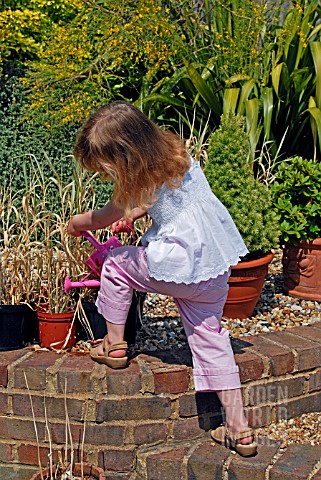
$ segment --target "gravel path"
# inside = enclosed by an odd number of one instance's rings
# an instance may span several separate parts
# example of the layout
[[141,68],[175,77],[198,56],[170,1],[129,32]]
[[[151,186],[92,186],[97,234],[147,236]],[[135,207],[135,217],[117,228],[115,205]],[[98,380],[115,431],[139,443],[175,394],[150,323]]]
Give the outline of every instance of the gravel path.
[[[229,330],[231,336],[235,337],[265,333],[271,331],[283,330],[301,325],[307,325],[321,320],[321,306],[320,302],[302,300],[285,295],[282,291],[282,284],[283,280],[281,260],[281,251],[277,250],[274,259],[269,266],[269,270],[261,296],[252,317],[244,320],[223,318],[222,325]],[[148,294],[145,301],[142,331],[138,333],[135,351],[142,351],[147,350],[151,351],[186,347],[186,339],[178,311],[172,299],[162,295]]]
[[[307,325],[321,320],[321,303],[297,299],[286,295],[282,291],[282,279],[281,250],[277,250],[273,261],[269,267],[269,272],[258,304],[252,317],[244,320],[223,319],[222,325],[228,329],[232,338],[246,335],[255,335],[265,332],[288,329],[301,325]],[[173,349],[181,349],[186,347],[186,338],[177,309],[171,298],[161,295],[149,295],[145,299],[142,331],[138,332],[136,344],[132,352],[151,351]],[[321,412],[306,414],[299,417],[279,422],[257,430],[258,435],[267,436],[282,441],[282,447],[286,447],[292,443],[308,444],[317,445],[321,444]]]

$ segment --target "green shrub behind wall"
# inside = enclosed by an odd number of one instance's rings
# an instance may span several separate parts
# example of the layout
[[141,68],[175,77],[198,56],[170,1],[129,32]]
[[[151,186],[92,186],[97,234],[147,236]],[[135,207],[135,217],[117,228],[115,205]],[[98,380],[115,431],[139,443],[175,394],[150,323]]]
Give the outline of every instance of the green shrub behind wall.
[[204,171],[212,190],[229,211],[245,242],[250,252],[260,252],[265,253],[278,246],[278,218],[272,207],[271,195],[267,186],[258,182],[253,173],[252,166],[248,161],[249,149],[249,139],[244,127],[244,118],[232,115],[222,116],[220,127],[210,136],[208,156]]
[[[73,167],[72,150],[79,125],[72,126],[65,124],[49,131],[42,123],[30,122],[23,119],[21,115],[22,108],[25,103],[25,93],[18,81],[19,71],[15,71],[16,75],[7,75],[0,78],[0,185],[9,185],[13,194],[21,191],[24,187],[29,188],[29,177],[33,169],[32,164],[38,163],[45,182],[47,178],[52,188],[52,184],[49,180],[53,175],[53,171],[57,173],[62,184],[68,184],[73,179]],[[103,204],[110,198],[111,190],[110,184],[102,183],[98,179],[94,182],[99,206]],[[59,214],[61,208],[56,193],[52,190],[50,208]]]

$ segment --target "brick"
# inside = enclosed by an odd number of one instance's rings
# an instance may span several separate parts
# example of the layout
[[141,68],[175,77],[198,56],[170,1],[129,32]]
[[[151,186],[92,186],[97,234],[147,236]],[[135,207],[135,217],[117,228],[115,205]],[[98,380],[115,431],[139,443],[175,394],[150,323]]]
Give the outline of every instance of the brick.
[[213,414],[219,414],[223,411],[217,395],[213,392],[197,392],[199,393],[192,392],[181,396],[179,399],[179,413],[180,417],[186,417],[199,415],[211,413]]
[[[5,417],[1,416],[0,419],[0,425],[1,439],[28,440],[32,441],[36,441],[36,436],[34,424],[32,420],[19,419],[12,417]],[[37,421],[36,424],[38,433],[39,441],[44,441],[46,436],[45,429],[45,423]]]
[[128,368],[124,370],[119,370],[107,369],[106,379],[107,383],[107,392],[110,396],[112,394],[119,395],[124,395],[128,396],[133,395],[139,393],[142,387],[142,382],[140,369],[137,364],[130,364]]
[[135,445],[146,445],[153,444],[159,442],[165,442],[167,435],[167,425],[163,422],[148,422],[150,423],[139,424],[135,423],[133,427],[133,436]]
[[168,480],[179,479],[183,478],[182,471],[182,466],[183,460],[188,451],[188,446],[184,447],[178,447],[167,450],[160,453],[152,454],[148,455],[146,459],[147,476],[148,480]]
[[294,334],[283,331],[279,331],[277,332],[272,332],[268,334],[269,339],[282,345],[288,346],[292,350],[296,352],[297,358],[297,368],[299,371],[303,371],[315,368],[321,366],[321,346],[319,343],[297,336]]
[[0,463],[5,463],[12,462],[13,460],[13,454],[12,449],[13,445],[10,443],[0,443]]
[[241,382],[245,382],[249,380],[254,380],[258,379],[262,377],[264,372],[264,365],[263,360],[259,357],[255,355],[250,352],[247,352],[243,354],[235,354],[235,360],[239,368],[240,378]]
[[[39,465],[38,454],[38,449],[37,445],[24,444],[19,446],[18,446],[17,450],[18,454],[19,463],[23,464],[32,465]],[[50,451],[48,447],[39,446],[39,456],[41,464],[45,469],[48,463],[48,455]],[[58,460],[58,456],[56,452],[56,455],[52,457],[54,462]]]
[[302,415],[303,413],[316,412],[320,411],[321,397],[321,393],[317,393],[313,394],[310,394],[300,398],[281,403],[275,406],[276,418],[277,421],[296,417]]
[[91,376],[94,364],[89,355],[81,353],[74,354],[65,355],[63,360],[59,367],[58,376],[58,392],[63,394],[66,390],[66,393],[86,393],[92,391],[92,387]]
[[187,472],[189,480],[221,480],[223,477],[223,466],[230,455],[230,451],[224,447],[219,445],[213,444],[208,441],[200,445],[193,453],[188,460]]
[[293,329],[291,329],[291,333],[298,336],[311,340],[315,342],[321,343],[321,328],[314,328],[314,325],[309,325],[305,326],[298,326]]
[[1,352],[0,359],[0,386],[2,386],[6,387],[8,383],[8,366],[9,366],[14,362],[21,358],[27,354],[29,350],[26,348],[19,350]]
[[252,457],[242,457],[239,455],[234,456],[228,468],[228,478],[232,480],[265,480],[266,476],[265,472],[269,466],[274,455],[278,452],[280,444],[279,442],[275,442],[270,439],[260,438],[258,441],[258,454]]
[[[17,447],[17,451],[19,462],[20,464],[33,465],[39,465],[39,458],[41,463],[42,467],[45,468],[49,465],[49,458],[48,456],[50,452],[49,445],[47,446],[39,445],[39,457],[38,456],[38,446],[35,444],[23,444]],[[59,452],[62,452],[62,447],[66,446],[64,444],[61,446],[52,446],[52,456],[53,464],[58,463],[59,459]],[[80,449],[75,448],[73,452],[75,462],[80,462]],[[70,449],[67,449],[67,458],[70,459]],[[83,460],[87,462],[87,455],[85,451]],[[65,451],[63,449],[63,456],[65,455]]]
[[14,387],[21,389],[26,389],[27,387],[24,372],[26,375],[28,385],[30,390],[44,390],[46,387],[46,375],[47,369],[55,364],[55,363],[61,356],[55,352],[47,351],[41,351],[37,352],[33,352],[33,354],[18,364],[14,369]]
[[0,392],[0,415],[5,414],[7,413],[8,407],[8,394],[5,392]]
[[181,440],[194,439],[205,434],[205,430],[199,426],[202,422],[201,423],[199,417],[190,417],[192,418],[187,418],[173,421],[173,436],[174,440]]
[[256,428],[271,424],[273,422],[274,418],[273,410],[272,406],[268,405],[251,408],[246,408],[245,411],[250,427]]
[[224,415],[224,410],[221,405],[216,394],[213,392],[197,392],[199,393],[185,395],[179,399],[179,415],[183,418],[190,416],[197,417],[198,419],[199,427],[203,430],[207,430],[215,428],[222,423]]
[[[89,425],[87,424],[85,428],[85,444],[104,446],[104,445],[113,446],[119,446],[124,443],[125,433],[125,426],[115,425]],[[66,429],[65,422],[59,423],[56,422],[51,425],[51,434],[53,443],[62,444],[65,442],[65,435]],[[75,424],[71,423],[70,426],[72,438],[74,443],[80,444],[82,440],[84,425],[82,424]]]
[[[321,329],[321,321],[319,322],[314,322],[312,326],[313,326],[313,328]],[[320,312],[319,315],[318,315],[321,320]]]
[[144,353],[140,353],[140,354],[133,358],[131,361],[132,364],[138,363],[138,364],[142,362],[145,363],[157,364],[161,364],[163,363],[161,359],[157,357],[152,354]]
[[119,399],[102,398],[101,400],[97,401],[97,408],[96,419],[98,423],[120,420],[124,421],[129,420],[147,420],[168,419],[171,415],[171,402],[169,398],[163,397],[148,396],[144,397],[131,397]]
[[264,373],[264,363],[262,358],[254,353],[248,349],[249,342],[245,342],[241,340],[235,338],[231,340],[234,353],[235,360],[238,366],[239,366],[241,382],[245,382],[249,380],[255,380],[261,378]]
[[119,474],[115,472],[105,472],[105,476],[106,480],[145,480],[141,477],[135,474],[129,473],[125,473],[123,472]]
[[[186,417],[198,415],[197,414],[197,413],[196,393],[192,392],[181,396],[178,401],[179,405],[179,415],[182,417]],[[209,405],[209,402],[206,404]]]
[[311,375],[309,379],[309,392],[312,392],[321,390],[321,369],[316,372],[312,374]]
[[320,461],[321,453],[321,446],[303,445],[292,444],[288,448],[272,467],[270,471],[270,480],[306,480],[312,472],[315,465]]
[[[32,395],[32,400],[34,412],[36,418],[45,418],[44,402],[46,402],[47,417],[50,419],[58,419],[65,418],[66,415],[65,410],[65,401],[64,397],[52,397],[40,395]],[[13,414],[25,417],[31,417],[32,413],[30,400],[27,394],[16,393],[12,396]],[[82,420],[82,400],[73,398],[68,398],[66,399],[68,414],[70,420]]]
[[99,452],[98,457],[98,466],[108,471],[108,470],[120,472],[127,472],[133,469],[134,460],[135,456],[135,447],[128,447],[126,448],[116,449],[112,448],[103,450]]
[[3,480],[30,480],[30,479],[37,471],[38,470],[33,467],[29,466],[11,465],[0,464],[0,479]]
[[250,406],[256,406],[262,403],[274,403],[286,400],[293,397],[301,395],[304,393],[305,385],[305,377],[300,376],[298,377],[286,378],[280,381],[271,382],[259,384],[254,385],[250,387],[248,391],[249,403]]
[[181,393],[187,391],[189,386],[189,371],[187,367],[183,366],[166,365],[164,366],[160,366],[157,368],[152,368],[152,372],[154,377],[155,392],[156,394],[163,393]]
[[269,340],[268,335],[263,334],[247,337],[241,337],[237,340],[246,342],[248,350],[251,352],[260,354],[267,358],[269,363],[269,369],[267,373],[274,376],[279,376],[293,371],[294,367],[294,356],[292,351],[287,347],[278,345]]

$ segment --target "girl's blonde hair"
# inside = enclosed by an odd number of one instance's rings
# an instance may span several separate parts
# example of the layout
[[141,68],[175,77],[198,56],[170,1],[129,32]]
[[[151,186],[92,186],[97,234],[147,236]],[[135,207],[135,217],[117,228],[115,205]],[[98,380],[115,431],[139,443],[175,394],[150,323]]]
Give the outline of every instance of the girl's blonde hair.
[[100,107],[85,123],[78,134],[74,150],[75,157],[86,170],[100,172],[104,179],[112,179],[114,183],[113,201],[128,213],[134,207],[148,208],[156,199],[155,193],[159,187],[165,183],[172,188],[177,188],[181,183],[184,176],[190,165],[190,158],[179,137],[160,128],[138,109],[129,103],[122,101],[115,101],[108,105]]

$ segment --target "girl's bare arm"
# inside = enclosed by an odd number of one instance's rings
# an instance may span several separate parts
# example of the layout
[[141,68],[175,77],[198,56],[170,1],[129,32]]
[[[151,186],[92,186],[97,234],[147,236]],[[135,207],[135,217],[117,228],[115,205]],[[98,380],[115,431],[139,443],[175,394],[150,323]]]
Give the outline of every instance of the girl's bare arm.
[[68,226],[68,231],[70,235],[77,236],[81,236],[80,232],[86,230],[96,230],[107,227],[112,224],[118,220],[122,217],[124,213],[123,209],[115,206],[111,200],[105,206],[101,208],[96,210],[92,210],[85,213],[76,215],[73,217],[71,219]]

